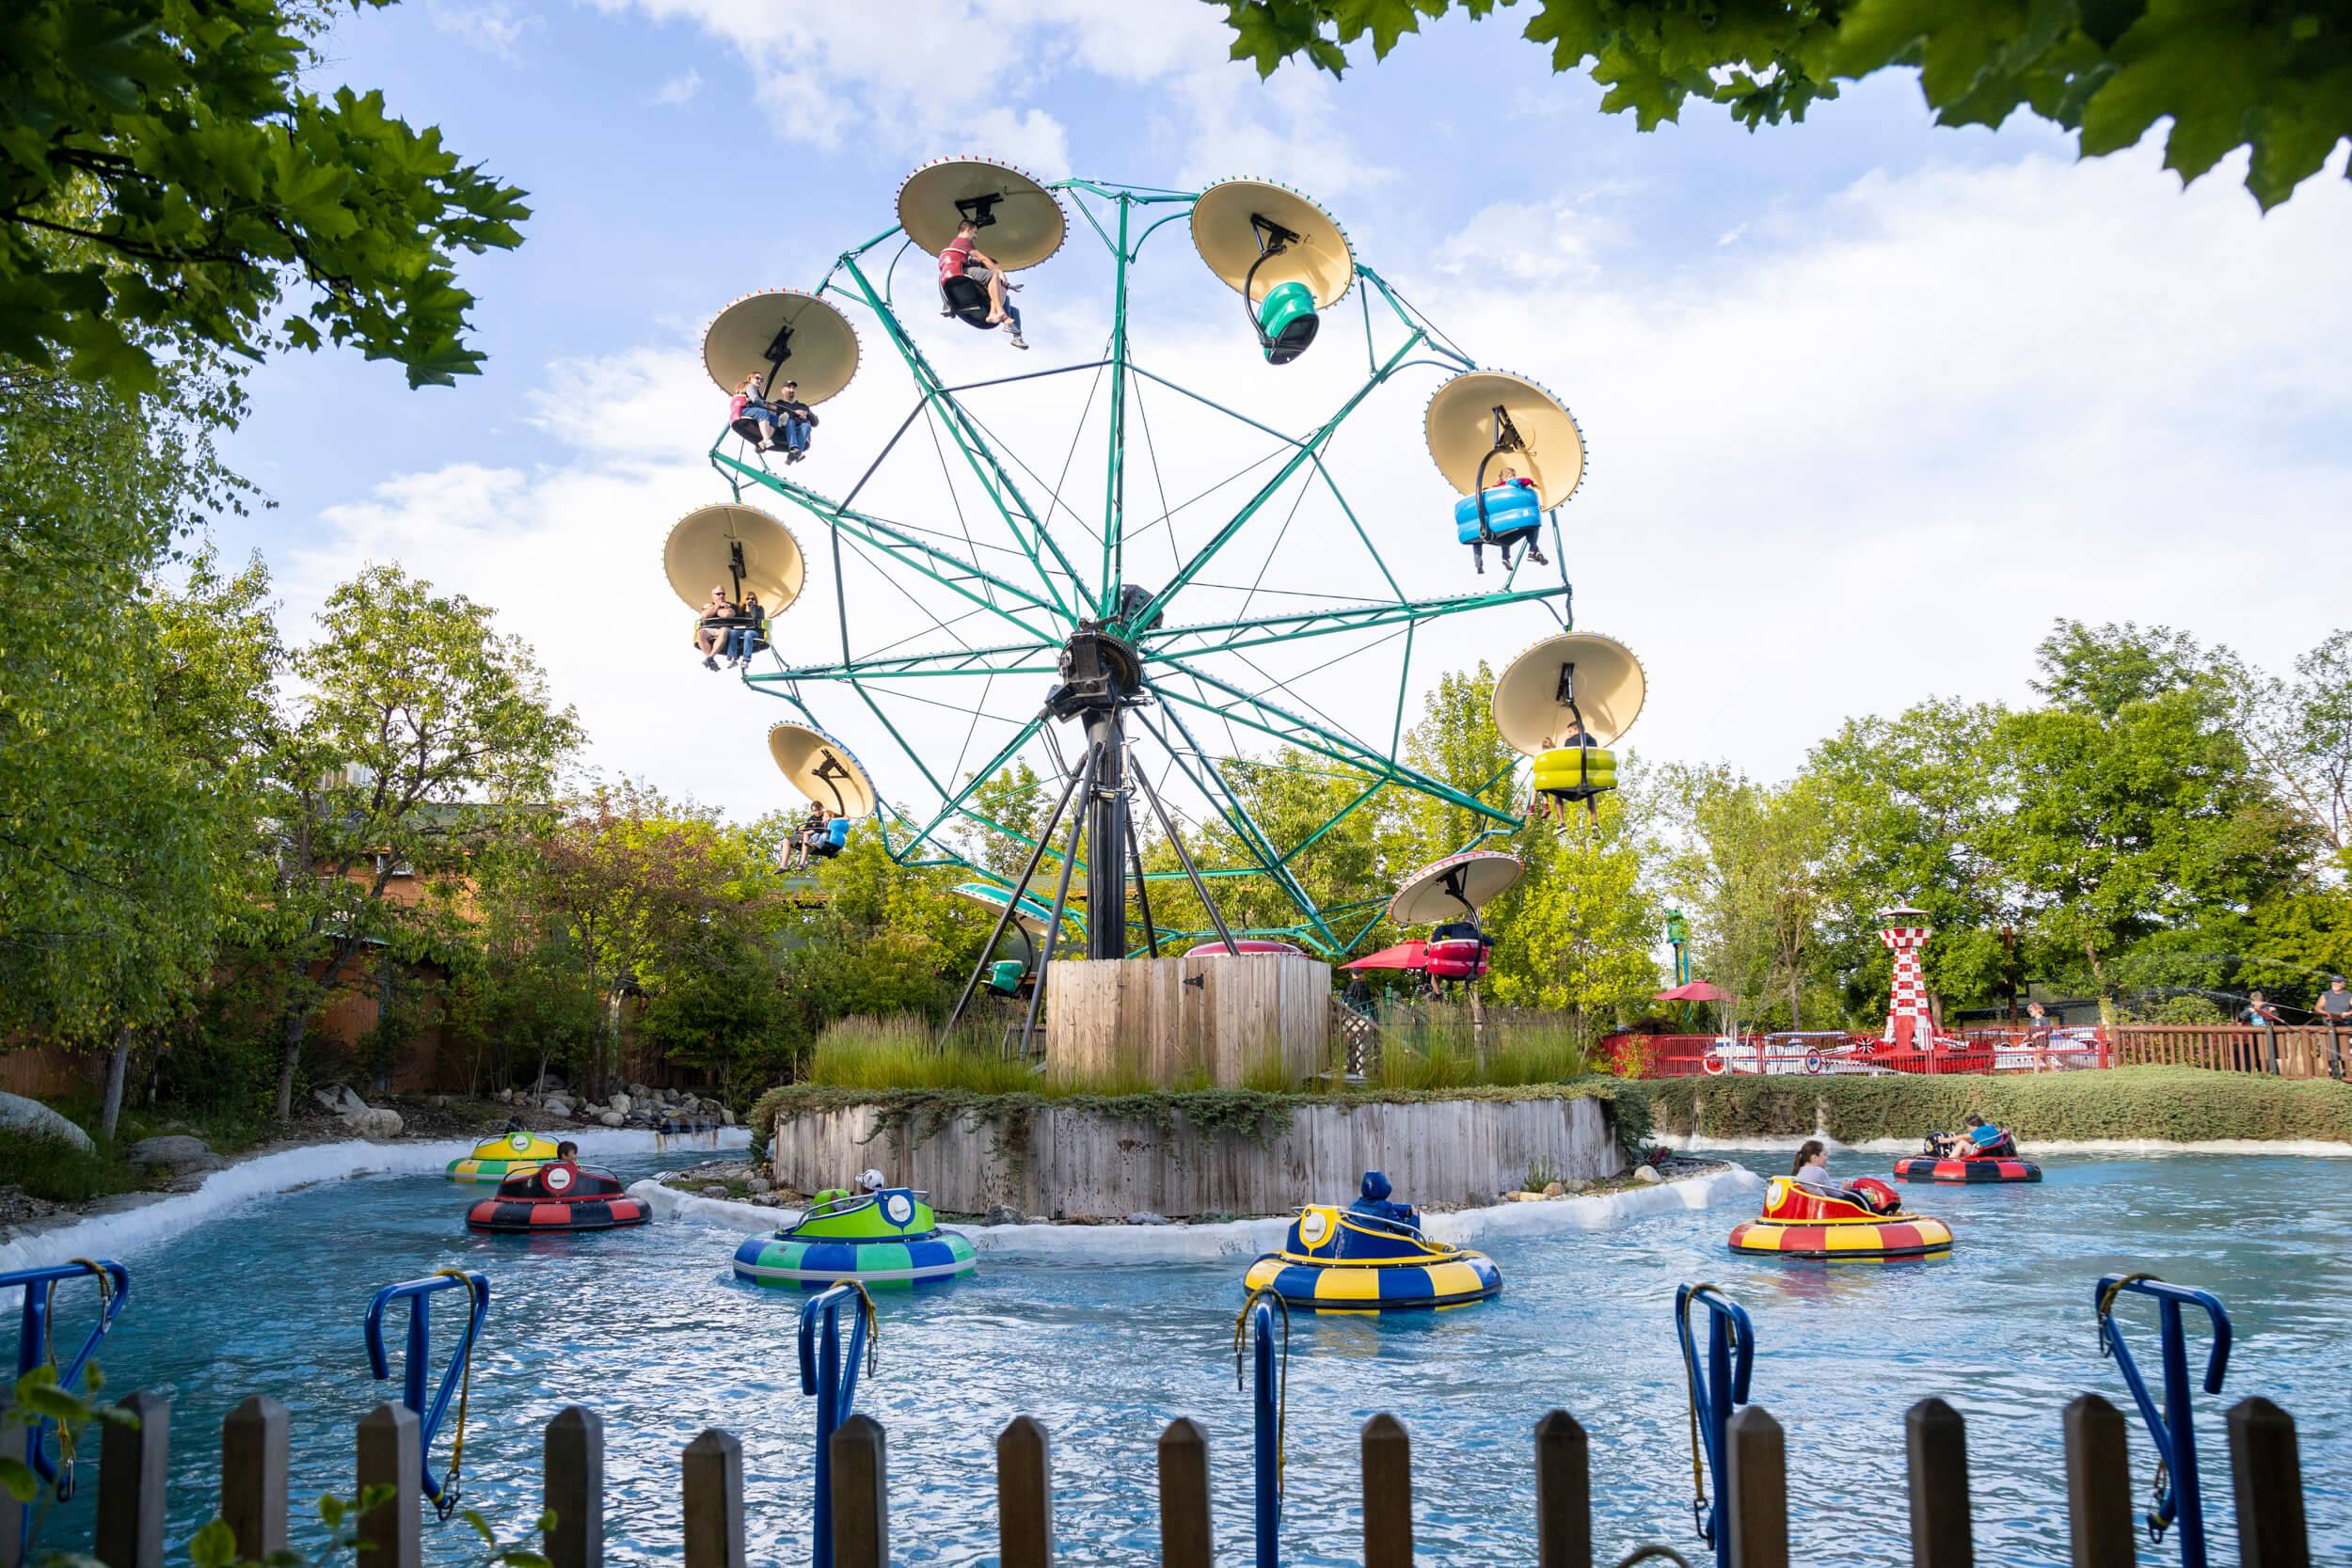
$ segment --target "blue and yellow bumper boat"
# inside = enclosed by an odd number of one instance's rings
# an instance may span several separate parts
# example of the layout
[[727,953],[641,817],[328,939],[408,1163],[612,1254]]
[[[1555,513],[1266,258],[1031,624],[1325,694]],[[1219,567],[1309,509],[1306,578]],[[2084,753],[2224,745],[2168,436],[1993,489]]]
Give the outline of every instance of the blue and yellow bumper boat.
[[1304,1205],[1290,1227],[1282,1249],[1258,1258],[1245,1275],[1246,1290],[1271,1290],[1292,1307],[1326,1313],[1365,1313],[1409,1309],[1443,1309],[1468,1305],[1496,1295],[1502,1286],[1499,1268],[1484,1254],[1430,1241],[1422,1234],[1418,1214],[1407,1205],[1388,1201],[1389,1183],[1377,1171],[1364,1178],[1362,1199],[1344,1210],[1333,1205]]
[[479,1144],[469,1155],[451,1162],[445,1171],[451,1180],[500,1185],[507,1177],[531,1172],[560,1158],[557,1143],[531,1132],[516,1130]]
[[852,1279],[870,1288],[921,1288],[946,1282],[976,1267],[976,1250],[963,1234],[938,1228],[927,1194],[905,1188],[882,1188],[855,1196],[839,1188],[818,1194],[796,1224],[769,1235],[747,1238],[737,1250],[732,1266],[737,1277],[764,1286],[814,1291]]

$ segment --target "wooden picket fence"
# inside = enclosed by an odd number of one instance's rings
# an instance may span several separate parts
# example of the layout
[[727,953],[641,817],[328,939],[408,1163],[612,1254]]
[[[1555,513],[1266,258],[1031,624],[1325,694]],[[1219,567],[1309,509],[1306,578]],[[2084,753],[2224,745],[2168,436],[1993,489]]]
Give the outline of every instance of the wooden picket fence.
[[2119,1028],[2115,1050],[2116,1065],[2188,1066],[2218,1070],[2270,1074],[2290,1078],[2345,1077],[2345,1054],[2352,1050],[2352,1030],[2327,1024],[2264,1028],[2249,1025],[2131,1025]]
[[[2241,1560],[2247,1568],[2310,1568],[2296,1425],[2275,1403],[2249,1397],[2226,1412]],[[2064,1409],[2065,1482],[2073,1568],[2132,1568],[2138,1528],[2123,1415],[2098,1395],[2083,1394]],[[170,1402],[143,1392],[122,1402],[139,1423],[103,1427],[94,1557],[109,1568],[163,1568]],[[1964,1421],[1947,1402],[1930,1398],[1906,1414],[1912,1563],[1917,1568],[1974,1568]],[[279,1401],[255,1396],[224,1421],[219,1510],[246,1561],[289,1544],[289,1411]],[[422,1545],[418,1417],[389,1402],[373,1408],[357,1426],[356,1496],[387,1486],[391,1494],[359,1522],[363,1568],[419,1568]],[[1749,1405],[1731,1418],[1727,1445],[1728,1539],[1722,1560],[1743,1568],[1787,1568],[1790,1561],[1784,1429],[1763,1407]],[[555,1518],[541,1548],[556,1568],[597,1568],[605,1560],[604,1435],[598,1417],[571,1405],[545,1428],[543,1503]],[[1556,1409],[1535,1424],[1535,1557],[1542,1568],[1592,1568],[1617,1554],[1594,1555],[1588,1438],[1571,1416]],[[736,1437],[714,1428],[684,1447],[681,1489],[684,1568],[747,1568],[742,1450]],[[834,1433],[831,1468],[836,1568],[884,1568],[890,1560],[886,1434],[880,1423],[857,1414]],[[1024,1416],[1006,1426],[996,1441],[1000,1555],[1003,1568],[1047,1568],[1057,1560],[1049,1433]],[[1403,1425],[1381,1413],[1361,1429],[1361,1507],[1363,1568],[1408,1568],[1414,1560],[1410,1442]],[[1157,1456],[1163,1568],[1212,1568],[1208,1442],[1196,1423],[1179,1418],[1160,1436]],[[16,1568],[17,1507],[0,1493],[0,1568]],[[1487,1556],[1518,1558],[1522,1548],[1500,1542]],[[21,1456],[24,1428],[0,1428]],[[1882,1529],[1878,1509],[1852,1528]],[[1095,1561],[1100,1553],[1076,1549],[1063,1560]],[[1879,1555],[1899,1561],[1901,1548],[1890,1541]]]

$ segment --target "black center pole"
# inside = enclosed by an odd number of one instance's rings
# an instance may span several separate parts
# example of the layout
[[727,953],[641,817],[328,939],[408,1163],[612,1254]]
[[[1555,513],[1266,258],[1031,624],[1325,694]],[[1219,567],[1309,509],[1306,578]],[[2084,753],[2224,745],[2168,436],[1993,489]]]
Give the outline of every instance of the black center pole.
[[1125,784],[1127,752],[1120,711],[1115,706],[1088,712],[1085,722],[1094,760],[1090,772],[1086,843],[1089,870],[1087,882],[1088,956],[1093,959],[1120,959],[1126,957],[1125,882],[1129,854],[1130,827]]

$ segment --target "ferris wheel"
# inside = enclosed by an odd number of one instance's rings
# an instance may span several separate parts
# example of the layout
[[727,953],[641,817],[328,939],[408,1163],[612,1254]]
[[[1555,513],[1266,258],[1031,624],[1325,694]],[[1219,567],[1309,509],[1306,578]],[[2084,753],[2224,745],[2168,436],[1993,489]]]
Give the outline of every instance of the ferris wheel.
[[[1337,958],[1361,943],[1390,911],[1391,887],[1317,891],[1304,870],[1326,835],[1385,790],[1409,791],[1456,809],[1469,850],[1522,826],[1486,780],[1446,780],[1412,765],[1404,747],[1416,652],[1456,617],[1513,619],[1539,640],[1497,682],[1496,721],[1544,793],[1585,800],[1615,784],[1611,752],[1642,704],[1641,666],[1620,644],[1574,630],[1560,515],[1585,473],[1583,434],[1564,404],[1535,380],[1474,360],[1358,255],[1339,222],[1311,198],[1272,182],[1234,178],[1191,192],[1080,178],[1045,183],[1004,163],[966,156],[925,164],[901,183],[891,226],[841,252],[815,289],[755,292],[719,311],[702,341],[707,370],[738,408],[707,453],[729,495],[675,524],[663,552],[670,586],[697,610],[714,581],[759,600],[742,681],[789,710],[770,732],[771,754],[791,785],[841,819],[871,818],[896,863],[968,871],[960,892],[1025,930],[1114,959],[1190,939],[1289,942]],[[1325,805],[1278,821],[1263,808],[1265,768],[1311,771]],[[776,440],[778,409],[833,404],[864,371],[862,412]],[[1279,890],[1279,918],[1235,926],[1219,911],[1239,879]],[[1180,361],[1259,392],[1255,411],[1221,404],[1172,373]],[[1039,820],[1009,820],[994,803],[1020,769],[1055,806]],[[1153,895],[1188,887],[1208,923],[1191,930],[1153,918]],[[907,375],[904,398],[877,399],[867,341]],[[1018,353],[1024,301],[1038,347],[1101,342],[1066,362]],[[1418,436],[1438,478],[1401,479],[1392,459]],[[1231,863],[1198,863],[1184,823],[1210,829]],[[1098,260],[1108,293],[1084,293],[1069,246]],[[1175,848],[1177,867],[1147,870],[1137,831]],[[941,257],[962,236],[989,266]],[[1469,579],[1469,592],[1432,593],[1439,570]],[[1037,299],[1059,284],[1052,326]],[[1243,325],[1213,303],[1237,294]]]

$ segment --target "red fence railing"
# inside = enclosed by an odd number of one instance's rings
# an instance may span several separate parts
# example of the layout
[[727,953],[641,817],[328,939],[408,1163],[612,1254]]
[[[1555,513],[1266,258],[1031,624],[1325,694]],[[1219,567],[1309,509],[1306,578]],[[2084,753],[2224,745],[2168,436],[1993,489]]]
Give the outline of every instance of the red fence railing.
[[1627,1076],[1653,1079],[1732,1075],[1979,1074],[2073,1070],[2115,1065],[2103,1030],[2062,1031],[2039,1036],[2021,1030],[1973,1030],[1942,1038],[1933,1049],[1899,1051],[1871,1037],[1824,1032],[1738,1037],[1617,1035],[1602,1043],[1617,1071]]

